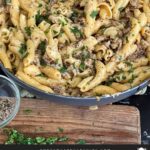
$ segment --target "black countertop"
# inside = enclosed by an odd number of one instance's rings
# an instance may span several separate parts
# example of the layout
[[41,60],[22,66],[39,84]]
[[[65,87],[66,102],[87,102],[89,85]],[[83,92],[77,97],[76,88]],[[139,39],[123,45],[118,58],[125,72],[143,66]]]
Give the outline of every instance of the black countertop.
[[141,117],[141,132],[142,144],[150,144],[150,88],[148,88],[147,93],[144,95],[139,95],[133,96],[116,104],[128,105],[137,107],[139,109]]
[[[115,103],[117,104],[134,106],[138,108],[140,112],[141,116],[141,130],[142,144],[150,144],[150,87],[149,87],[146,93],[147,94],[141,95],[139,95],[133,96],[127,99],[123,100],[121,102]],[[3,73],[0,69],[0,74],[4,74]]]

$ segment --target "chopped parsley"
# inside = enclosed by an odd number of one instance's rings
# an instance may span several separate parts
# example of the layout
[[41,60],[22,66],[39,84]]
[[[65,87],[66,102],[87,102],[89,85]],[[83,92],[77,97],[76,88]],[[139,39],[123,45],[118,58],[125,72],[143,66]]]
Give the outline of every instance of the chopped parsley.
[[128,36],[124,37],[126,38],[126,42],[129,42]]
[[40,65],[43,66],[47,66],[47,62],[42,58],[40,60]]
[[59,21],[62,26],[66,26],[68,22],[68,20],[64,18],[64,19],[61,20],[60,18]]
[[85,63],[82,61],[79,67],[80,70],[83,71],[86,69]]
[[62,29],[59,34],[59,35],[61,38],[64,33],[64,31]]
[[108,86],[112,85],[112,83],[116,81],[113,77],[111,77],[107,80],[106,85]]
[[100,27],[101,32],[104,33],[104,32],[107,28],[107,26],[103,25]]
[[84,45],[81,49],[82,51],[81,56],[82,54],[82,60],[84,61],[90,58],[90,52],[89,52],[87,47],[85,46]]
[[68,141],[68,137],[65,136],[58,139],[59,142],[64,142]]
[[67,68],[64,66],[62,67],[61,67],[59,71],[62,73],[63,73],[67,72]]
[[74,9],[70,17],[70,18],[73,22],[76,18],[78,18],[78,14],[79,15],[77,11],[75,10]]
[[137,77],[137,75],[136,77],[133,73],[132,76],[130,80],[128,81],[131,85],[133,82]]
[[129,67],[129,71],[127,72],[132,73],[134,71],[133,64],[128,61],[123,62]]
[[47,12],[46,15],[43,15],[39,12],[41,11],[38,11],[35,17],[37,27],[42,21],[46,21],[46,22],[50,23],[49,16],[49,14]]
[[33,112],[32,111],[31,109],[30,109],[26,109],[22,111],[27,115],[28,115]]
[[57,35],[58,33],[58,31],[54,30],[53,31],[54,35]]
[[38,49],[39,50],[40,50],[42,57],[45,53],[46,49],[46,41],[43,41],[39,44]]
[[91,14],[89,15],[94,19],[97,17],[98,13],[98,11],[97,10],[93,10]]
[[[17,131],[17,130],[5,128],[4,130],[3,130],[5,134],[6,134],[8,138],[6,142],[5,143],[6,145],[15,144],[31,145],[38,145],[55,144],[60,143],[60,142],[65,144],[67,142],[70,140],[67,136],[64,136],[60,135],[62,136],[56,135],[58,136],[52,136],[47,138],[43,137],[40,137],[38,136],[34,138],[26,136],[23,134]],[[81,144],[79,145],[86,144],[86,141],[82,139],[80,139],[76,141],[75,144]],[[39,131],[41,131],[44,129],[41,126]],[[42,130],[40,129],[42,128]],[[61,127],[60,129],[62,129]],[[61,133],[62,135],[62,132]]]
[[29,27],[25,27],[24,29],[27,35],[30,36],[31,36],[31,28]]
[[87,144],[86,143],[86,141],[82,139],[79,140],[75,143],[81,145]]
[[35,76],[37,77],[46,77],[46,75],[42,73],[37,75]]
[[72,29],[71,27],[71,32],[74,33],[75,36],[83,37],[83,33],[81,32],[82,31],[77,28],[79,27],[73,27]]
[[120,7],[118,10],[121,12],[122,10],[123,12],[124,7]]
[[12,130],[6,129],[4,130],[8,137],[8,140],[4,143],[8,145],[9,144],[16,144],[31,145],[40,145],[51,144],[55,144],[59,142],[62,142],[63,143],[68,141],[68,137],[64,136],[50,137],[47,138],[43,137],[37,137],[33,138],[25,136],[24,134],[20,133],[16,130]]
[[59,127],[58,130],[61,134],[62,133],[64,132],[64,129]]
[[126,76],[124,74],[122,77],[123,80],[126,80]]
[[41,3],[40,3],[38,7],[39,7],[39,8],[43,6]]
[[22,43],[20,48],[19,51],[20,54],[22,58],[24,58],[28,55],[27,48],[26,44],[24,44]]

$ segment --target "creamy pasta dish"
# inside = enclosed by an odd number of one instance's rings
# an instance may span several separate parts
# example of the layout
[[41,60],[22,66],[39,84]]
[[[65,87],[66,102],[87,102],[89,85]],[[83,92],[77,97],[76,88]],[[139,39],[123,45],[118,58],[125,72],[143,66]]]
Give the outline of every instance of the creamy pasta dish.
[[5,0],[5,2],[1,2],[0,13],[0,59],[4,66],[8,69],[21,80],[32,86],[48,93],[55,93],[60,95],[81,97],[92,96],[111,95],[116,93],[125,91],[138,85],[144,81],[150,78],[150,0]]

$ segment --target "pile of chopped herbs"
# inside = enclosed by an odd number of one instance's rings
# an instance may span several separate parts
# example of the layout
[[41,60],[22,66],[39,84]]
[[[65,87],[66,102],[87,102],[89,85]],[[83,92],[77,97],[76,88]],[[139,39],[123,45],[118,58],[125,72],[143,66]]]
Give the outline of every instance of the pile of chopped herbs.
[[0,122],[1,122],[5,120],[11,115],[14,110],[15,106],[15,100],[6,98],[0,98]]
[[[7,134],[8,138],[6,142],[4,143],[7,145],[12,144],[16,144],[31,145],[46,145],[47,143],[47,145],[51,144],[49,145],[54,144],[66,144],[68,142],[69,138],[66,136],[52,136],[47,138],[43,137],[36,137],[34,138],[28,137],[21,133],[16,130],[12,129],[13,130],[6,129],[3,131]],[[86,142],[85,141],[81,139],[81,140],[76,141],[75,143],[78,144],[86,144]],[[61,132],[63,132],[63,129],[61,129]]]

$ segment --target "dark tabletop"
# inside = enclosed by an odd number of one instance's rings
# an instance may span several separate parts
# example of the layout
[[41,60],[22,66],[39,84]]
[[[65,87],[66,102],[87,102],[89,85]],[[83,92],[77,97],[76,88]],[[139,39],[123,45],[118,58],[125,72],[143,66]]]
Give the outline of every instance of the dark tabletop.
[[141,95],[133,96],[129,98],[118,103],[116,104],[128,105],[137,107],[139,109],[141,116],[141,132],[142,140],[142,144],[150,144],[150,88],[148,88],[147,93],[145,95]]
[[[148,88],[147,93],[145,95],[141,95],[133,96],[118,103],[115,104],[127,105],[134,106],[138,108],[140,112],[141,116],[141,132],[142,140],[142,144],[150,144],[150,88]],[[0,74],[4,74],[3,73],[0,69]]]

